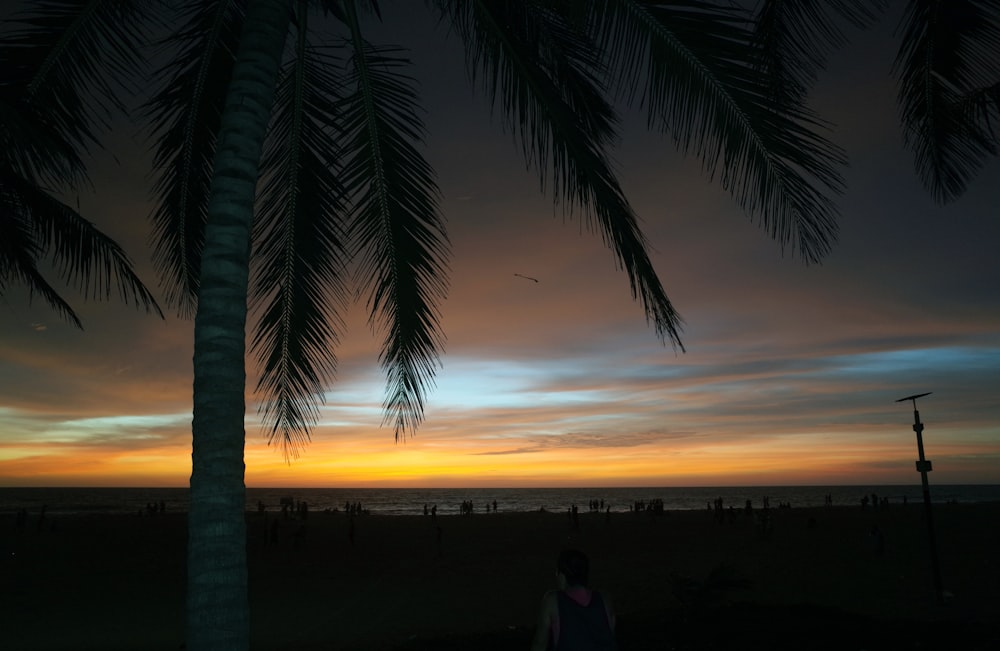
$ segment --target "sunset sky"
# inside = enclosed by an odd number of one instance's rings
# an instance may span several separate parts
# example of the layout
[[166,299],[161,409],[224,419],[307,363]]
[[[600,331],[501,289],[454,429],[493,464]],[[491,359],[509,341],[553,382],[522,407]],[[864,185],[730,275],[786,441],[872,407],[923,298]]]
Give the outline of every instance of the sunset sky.
[[[429,131],[427,155],[437,168],[453,251],[449,296],[441,311],[447,346],[423,424],[414,437],[397,444],[390,428],[381,427],[384,383],[377,363],[379,340],[366,324],[363,304],[351,314],[338,353],[340,364],[311,444],[291,464],[263,438],[252,401],[247,414],[247,486],[672,486],[918,483],[912,407],[895,399],[932,390],[919,404],[932,483],[1000,483],[1000,164],[990,163],[959,201],[940,208],[921,187],[902,141],[889,71],[894,53],[894,13],[878,29],[859,35],[833,60],[813,95],[816,108],[836,125],[832,136],[850,155],[839,242],[824,264],[809,266],[787,256],[741,213],[727,193],[700,174],[698,161],[678,158],[668,138],[646,132],[642,115],[627,114],[615,159],[628,197],[643,220],[657,271],[684,321],[684,353],[660,344],[599,236],[554,209],[511,141],[464,79],[460,46],[428,21],[400,20],[388,27],[394,41],[414,47]],[[185,486],[190,473],[192,323],[170,314],[165,322],[121,304],[88,302],[66,289],[86,328],[80,333],[19,290],[0,298],[0,486]],[[158,286],[149,253],[149,163],[131,126],[110,138],[107,154],[95,155],[94,190],[79,195],[81,211],[127,248],[148,285]]]

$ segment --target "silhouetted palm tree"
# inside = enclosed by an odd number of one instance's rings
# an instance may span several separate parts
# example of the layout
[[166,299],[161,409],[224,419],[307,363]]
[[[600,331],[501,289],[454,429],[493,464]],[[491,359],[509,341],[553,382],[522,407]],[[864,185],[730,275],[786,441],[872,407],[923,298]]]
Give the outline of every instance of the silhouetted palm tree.
[[[417,148],[423,132],[405,50],[368,43],[364,20],[380,10],[375,0],[193,0],[182,7],[179,25],[165,45],[164,85],[147,107],[158,137],[157,263],[173,289],[170,300],[195,316],[194,409],[189,552],[188,649],[248,647],[243,475],[245,360],[244,340],[249,303],[260,316],[250,344],[261,365],[262,410],[271,432],[290,454],[306,439],[334,366],[340,309],[349,294],[348,262],[353,262],[373,323],[386,328],[381,362],[388,375],[387,418],[402,437],[417,427],[442,346],[437,307],[446,290],[447,244],[433,172]],[[772,238],[810,262],[826,254],[837,232],[832,195],[841,189],[842,152],[822,137],[822,123],[804,104],[805,93],[787,89],[787,72],[814,70],[795,49],[769,39],[763,24],[730,2],[610,0],[438,0],[425,3],[451,24],[465,45],[469,70],[522,143],[526,158],[562,206],[584,216],[614,252],[662,341],[679,346],[679,321],[650,263],[642,234],[607,157],[617,125],[616,101],[639,105],[648,113],[650,128],[671,134],[681,152],[694,154]],[[865,16],[865,1],[827,0],[835,17]],[[47,3],[46,14],[88,2]]]
[[[133,271],[132,264],[122,248],[56,195],[72,191],[87,182],[84,158],[89,146],[95,144],[101,114],[115,95],[103,78],[89,73],[100,66],[120,71],[130,58],[125,53],[134,46],[134,32],[127,12],[102,8],[78,23],[82,29],[75,34],[68,28],[75,16],[67,15],[48,23],[45,30],[7,29],[0,47],[0,234],[0,296],[16,284],[27,288],[31,296],[37,295],[69,322],[82,329],[82,324],[75,311],[46,277],[46,270],[80,290],[87,298],[108,298],[115,290],[121,299],[163,316],[154,298]],[[103,38],[105,20],[124,38],[119,51],[95,47],[95,39]]]
[[[243,346],[248,302],[260,310],[260,324],[251,341],[262,367],[260,383],[270,432],[292,447],[306,437],[331,370],[346,261],[355,260],[372,322],[386,327],[381,362],[388,375],[387,415],[399,438],[417,426],[442,345],[436,305],[444,297],[447,240],[438,208],[434,173],[416,147],[423,129],[404,51],[367,42],[359,10],[376,6],[367,2],[289,3],[279,0],[250,1],[244,21],[238,3],[193,3],[175,40],[181,51],[163,71],[169,83],[149,104],[154,123],[160,126],[161,203],[157,212],[158,260],[181,290],[174,298],[195,311],[193,462],[189,527],[188,647],[193,648],[245,648],[247,629],[243,464],[245,367]],[[773,100],[753,65],[753,33],[744,15],[728,6],[558,2],[461,2],[430,2],[464,39],[471,75],[485,87],[509,128],[520,136],[526,157],[563,205],[587,216],[614,252],[661,339],[679,345],[679,320],[652,267],[634,214],[609,163],[607,149],[615,137],[617,121],[610,78],[620,78],[619,94],[644,99],[653,125],[672,134],[683,151],[696,154],[769,234],[811,261],[823,257],[835,233],[834,206],[827,194],[840,188],[839,151],[816,133],[817,121],[801,103]],[[325,49],[310,40],[314,8],[326,8]]]

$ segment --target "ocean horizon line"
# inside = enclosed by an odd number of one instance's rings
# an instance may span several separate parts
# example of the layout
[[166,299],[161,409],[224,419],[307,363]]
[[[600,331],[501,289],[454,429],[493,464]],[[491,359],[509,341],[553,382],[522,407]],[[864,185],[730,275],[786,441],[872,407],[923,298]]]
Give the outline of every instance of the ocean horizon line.
[[[355,509],[379,514],[396,515],[422,514],[425,507],[437,506],[437,514],[459,513],[470,503],[474,513],[499,512],[565,511],[575,506],[585,511],[597,504],[601,511],[626,512],[654,502],[669,511],[705,510],[720,499],[729,508],[844,506],[857,506],[865,504],[907,505],[923,501],[922,486],[918,484],[846,485],[650,487],[516,487],[374,488],[246,487],[245,506],[247,511],[279,512],[289,502],[315,512]],[[157,511],[176,512],[190,510],[190,487],[0,487],[0,513],[13,513],[23,509],[51,513],[141,513],[156,505]],[[1000,484],[940,484],[931,487],[930,496],[933,503],[1000,502]]]

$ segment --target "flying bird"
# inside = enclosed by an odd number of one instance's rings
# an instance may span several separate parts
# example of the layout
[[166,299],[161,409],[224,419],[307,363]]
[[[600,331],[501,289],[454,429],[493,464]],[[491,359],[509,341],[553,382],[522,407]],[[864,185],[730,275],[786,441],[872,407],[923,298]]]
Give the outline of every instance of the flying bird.
[[538,283],[538,279],[531,277],[526,276],[518,273],[513,273],[514,276],[529,280]]

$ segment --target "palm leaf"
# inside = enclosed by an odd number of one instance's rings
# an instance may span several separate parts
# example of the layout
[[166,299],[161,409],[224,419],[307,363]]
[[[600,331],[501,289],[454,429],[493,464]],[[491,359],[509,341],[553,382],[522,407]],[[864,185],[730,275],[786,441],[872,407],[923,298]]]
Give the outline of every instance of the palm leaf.
[[755,11],[755,36],[759,51],[759,66],[762,72],[770,75],[772,90],[776,97],[798,100],[806,94],[817,78],[817,73],[825,67],[828,54],[846,43],[845,27],[868,28],[886,8],[886,0],[825,0],[821,2],[790,2],[786,0],[763,0]]
[[363,291],[367,292],[370,323],[387,323],[380,362],[387,374],[386,420],[394,420],[396,440],[414,430],[422,419],[426,392],[433,379],[442,345],[437,304],[446,295],[446,263],[448,241],[438,207],[438,191],[432,169],[413,144],[422,140],[423,130],[412,80],[401,71],[409,62],[397,49],[373,46],[363,39],[353,1],[343,3],[350,33],[351,69],[339,117],[344,136],[342,180],[353,205],[349,234],[358,251],[358,271]]
[[693,0],[670,2],[643,2],[635,0],[606,0],[595,2],[591,23],[595,39],[608,56],[610,72],[623,82],[622,97],[647,109],[650,126],[671,134],[680,152],[700,157],[705,172],[714,179],[715,174],[745,212],[784,248],[789,247],[807,262],[817,262],[829,251],[837,232],[836,207],[829,195],[843,191],[843,181],[838,168],[847,162],[843,152],[820,133],[827,126],[802,104],[774,96],[768,75],[759,74],[759,55],[751,22],[741,9]]
[[344,284],[347,256],[342,221],[346,212],[341,202],[343,192],[336,175],[337,134],[332,129],[336,92],[340,82],[331,72],[343,67],[326,52],[308,45],[305,3],[299,3],[295,54],[278,87],[272,124],[262,161],[262,182],[253,240],[259,244],[254,256],[255,269],[250,299],[252,308],[260,314],[250,347],[262,367],[257,389],[266,397],[260,409],[271,441],[279,436],[286,456],[297,454],[298,448],[308,440],[310,427],[318,420],[318,405],[337,365],[334,350],[342,324],[340,313],[347,295]]
[[940,203],[953,200],[963,193],[969,181],[982,167],[986,158],[997,153],[997,143],[975,112],[968,110],[967,98],[995,86],[1000,75],[997,63],[1000,50],[1000,13],[995,2],[976,0],[910,0],[901,25],[902,41],[893,67],[901,83],[898,98],[904,130],[904,142],[914,152],[916,168],[924,185]]
[[9,270],[29,284],[29,289],[40,292],[47,302],[78,326],[79,321],[61,298],[55,296],[49,285],[43,281],[34,266],[34,261],[43,254],[51,259],[59,276],[76,287],[86,298],[107,299],[116,288],[120,299],[127,303],[132,302],[150,312],[163,316],[153,296],[134,273],[131,262],[121,247],[71,208],[55,199],[43,189],[16,175],[5,173],[0,178],[0,191],[7,218],[20,222],[18,233],[5,247],[23,247],[22,253],[4,261],[5,273]]
[[960,110],[968,112],[968,119],[979,125],[980,129],[992,139],[995,146],[1000,146],[1000,131],[994,126],[1000,119],[1000,81],[989,86],[975,90],[966,94],[958,101]]
[[544,186],[551,173],[555,201],[565,201],[569,210],[579,206],[589,218],[588,225],[599,230],[628,276],[634,298],[641,298],[648,320],[652,321],[660,339],[681,347],[679,332],[681,320],[670,303],[650,261],[639,225],[603,149],[616,138],[616,114],[605,98],[598,75],[602,70],[594,44],[574,26],[574,7],[566,4],[466,2],[439,2],[440,9],[449,17],[464,41],[470,73],[484,85],[495,105],[499,104],[507,127],[519,134],[528,164],[539,172]]
[[[124,111],[120,91],[125,80],[133,79],[141,57],[139,45],[145,38],[144,26],[155,3],[136,3],[123,0],[46,0],[32,3],[31,13],[22,13],[10,23],[16,27],[6,34],[0,53],[0,69],[4,70],[5,83],[23,89],[22,99],[46,113],[55,139],[72,144],[77,154],[97,144],[96,129],[109,127],[112,113]],[[79,159],[58,161],[71,164],[61,172],[61,182],[75,183],[83,178],[85,173]]]
[[[63,139],[51,113],[27,100],[24,86],[3,78],[0,82],[0,145],[2,149],[3,164],[9,171],[30,182],[37,182],[48,187],[73,186],[87,179],[85,166],[75,143]],[[0,60],[2,60],[4,47],[0,45]]]
[[[79,288],[88,297],[109,298],[115,285],[122,300],[135,302],[149,311],[161,313],[152,295],[140,282],[123,250],[76,212],[49,194],[87,180],[82,154],[97,143],[97,129],[109,126],[112,112],[123,110],[117,80],[130,78],[140,57],[138,45],[144,36],[137,3],[114,1],[40,1],[10,22],[0,49],[0,112],[4,158],[0,162],[0,203],[5,217],[0,290],[14,281],[21,282],[77,327],[82,325],[73,310],[40,273],[36,264],[43,259],[52,260],[60,277]],[[143,9],[153,9],[153,3],[144,3]]]
[[221,0],[214,2],[190,2],[180,9],[184,26],[162,43],[163,56],[169,57],[168,62],[156,72],[155,79],[160,80],[161,88],[143,108],[154,129],[151,134],[155,141],[154,169],[157,176],[154,187],[157,205],[152,214],[153,225],[154,261],[168,292],[168,301],[186,315],[193,315],[199,286],[200,266],[216,140],[245,10],[245,0]]
[[16,192],[11,189],[8,182],[12,177],[10,173],[0,172],[0,297],[15,281],[28,288],[30,296],[37,294],[64,319],[82,329],[82,322],[71,307],[46,280],[38,269],[38,262],[45,252],[41,249],[28,212]]

